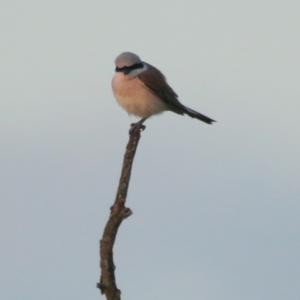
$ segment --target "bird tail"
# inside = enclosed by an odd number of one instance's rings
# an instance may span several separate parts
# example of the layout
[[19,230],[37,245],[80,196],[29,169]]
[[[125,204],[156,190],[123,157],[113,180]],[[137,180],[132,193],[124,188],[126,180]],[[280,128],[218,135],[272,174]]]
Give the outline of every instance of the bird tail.
[[211,124],[216,121],[212,119],[192,109],[185,106],[184,107],[184,113],[190,116],[190,117],[198,119],[208,124]]

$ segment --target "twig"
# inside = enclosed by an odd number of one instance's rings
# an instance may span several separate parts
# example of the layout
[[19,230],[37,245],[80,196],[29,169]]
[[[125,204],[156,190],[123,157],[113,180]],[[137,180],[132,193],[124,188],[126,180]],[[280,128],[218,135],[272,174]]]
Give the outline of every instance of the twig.
[[137,123],[130,131],[130,135],[126,150],[124,157],[120,180],[115,202],[111,208],[111,212],[105,227],[100,244],[100,261],[101,275],[100,280],[97,286],[100,290],[102,294],[105,294],[107,300],[121,300],[121,292],[117,287],[115,277],[115,267],[113,259],[113,248],[118,229],[123,220],[130,216],[133,212],[128,208],[125,205],[132,167],[133,162],[140,137],[141,131],[145,129],[145,126]]

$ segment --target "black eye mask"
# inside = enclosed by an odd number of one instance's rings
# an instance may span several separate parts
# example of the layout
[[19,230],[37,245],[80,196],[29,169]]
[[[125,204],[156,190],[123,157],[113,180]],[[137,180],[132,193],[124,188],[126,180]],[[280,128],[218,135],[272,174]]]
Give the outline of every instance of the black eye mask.
[[131,71],[136,69],[143,68],[143,66],[144,66],[142,62],[141,63],[137,63],[131,66],[127,66],[121,67],[122,68],[116,67],[115,70],[117,72],[121,72],[125,74],[129,74]]

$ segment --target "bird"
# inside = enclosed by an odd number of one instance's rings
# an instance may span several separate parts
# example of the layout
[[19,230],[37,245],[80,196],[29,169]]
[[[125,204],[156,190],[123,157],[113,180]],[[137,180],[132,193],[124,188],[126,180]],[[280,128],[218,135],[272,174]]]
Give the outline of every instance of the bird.
[[112,88],[113,94],[119,104],[130,114],[142,118],[138,122],[131,125],[133,126],[137,125],[141,126],[149,117],[166,111],[170,111],[182,115],[187,115],[208,124],[212,124],[216,121],[184,105],[180,102],[176,93],[167,82],[166,78],[161,71],[149,63],[142,61],[137,54],[130,52],[123,52],[115,58],[115,73],[112,80]]

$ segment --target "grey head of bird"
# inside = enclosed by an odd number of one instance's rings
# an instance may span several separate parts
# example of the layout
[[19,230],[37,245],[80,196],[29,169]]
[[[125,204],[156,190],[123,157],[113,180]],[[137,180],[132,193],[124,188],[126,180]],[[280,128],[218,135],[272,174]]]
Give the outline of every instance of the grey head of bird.
[[115,71],[124,73],[125,75],[130,73],[130,72],[134,70],[143,68],[144,66],[143,62],[142,61],[139,56],[131,52],[122,52],[115,60],[115,67],[116,65]]

